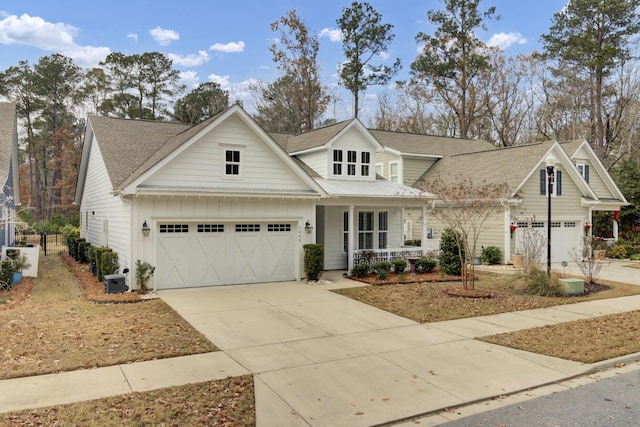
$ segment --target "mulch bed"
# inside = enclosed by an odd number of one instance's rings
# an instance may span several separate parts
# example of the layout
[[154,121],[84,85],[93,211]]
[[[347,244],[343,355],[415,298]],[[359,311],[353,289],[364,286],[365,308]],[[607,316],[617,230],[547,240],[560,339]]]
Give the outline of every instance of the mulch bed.
[[391,272],[386,279],[380,279],[374,274],[363,277],[348,276],[350,279],[373,285],[380,286],[384,285],[407,284],[429,282],[461,282],[461,276],[441,275],[438,269],[436,269],[430,273],[424,273],[406,274],[401,276]]
[[96,276],[91,273],[88,264],[79,263],[74,259],[64,252],[59,255],[73,273],[80,283],[84,294],[87,300],[98,303],[132,303],[145,301],[149,299],[143,298],[143,294],[136,292],[128,292],[108,294],[104,293],[104,283],[99,281]]
[[32,277],[23,277],[20,282],[12,287],[11,290],[4,290],[0,291],[0,310],[4,310],[9,309],[21,304],[29,298],[34,285]]

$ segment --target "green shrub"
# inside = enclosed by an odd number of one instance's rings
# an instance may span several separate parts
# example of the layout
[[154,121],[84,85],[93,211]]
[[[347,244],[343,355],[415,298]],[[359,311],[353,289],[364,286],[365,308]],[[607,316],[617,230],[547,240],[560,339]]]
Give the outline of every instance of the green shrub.
[[[458,236],[458,240],[462,243],[462,238],[459,233],[454,232],[452,229],[448,228],[443,231],[440,243],[439,261],[440,265],[440,271],[445,274],[458,276],[461,275],[462,267],[458,246],[456,242],[456,233]],[[460,251],[463,259],[465,258],[464,247],[460,247]]]
[[380,261],[373,264],[372,268],[375,273],[380,273],[380,271],[386,271],[387,273],[391,271],[392,267],[392,263],[390,262],[384,261]]
[[118,256],[117,252],[110,251],[103,251],[101,254],[100,270],[100,274],[98,278],[101,282],[104,278],[104,276],[117,273],[119,269]]
[[437,264],[436,260],[435,260],[431,258],[421,258],[417,260],[416,259],[415,268],[416,272],[419,273],[431,273],[435,268]]
[[622,259],[627,258],[628,255],[627,250],[627,246],[623,243],[617,243],[608,249],[607,254],[608,257],[613,258]]
[[75,227],[71,224],[67,224],[62,227],[60,231],[62,235],[62,241],[63,243],[68,245],[68,241],[69,237],[79,237],[80,235],[80,229],[79,227]]
[[527,286],[525,291],[529,294],[543,296],[560,296],[561,292],[556,277],[552,276],[551,278],[548,277],[546,272],[534,267],[532,267],[526,276],[525,281]]
[[[103,269],[103,254],[107,252],[112,252],[111,248],[102,247],[98,247],[93,249],[93,254],[92,261],[94,269],[93,272],[97,277],[99,281],[103,281],[104,275],[107,274],[114,274],[107,272],[105,273]],[[107,267],[107,271],[111,271],[111,268],[108,263],[105,263],[104,266]]]
[[307,280],[318,280],[322,276],[324,265],[324,250],[322,244],[303,244],[304,254],[304,269]]
[[407,246],[421,246],[421,239],[417,239],[413,240],[405,240],[404,245]]
[[13,276],[15,271],[14,264],[13,260],[2,260],[0,263],[0,290],[10,290],[13,286]]
[[389,274],[389,270],[382,269],[377,271],[377,275],[378,279],[382,280],[386,280],[388,278]]
[[633,254],[629,256],[630,260],[635,261],[639,260],[640,258],[640,254],[636,253]]
[[370,273],[370,265],[367,263],[359,263],[355,265],[354,266],[351,271],[351,276],[360,278],[365,277]]
[[408,264],[406,260],[402,259],[397,259],[393,261],[392,262],[393,266],[393,270],[398,274],[399,274],[403,273],[406,269]]
[[79,242],[77,247],[78,257],[78,261],[82,263],[88,263],[89,261],[89,248],[91,247],[91,243],[90,242],[82,241],[84,242]]
[[491,265],[499,264],[501,262],[502,254],[500,248],[493,246],[488,246],[483,248],[481,254],[481,258],[482,262]]
[[155,267],[145,261],[145,262],[138,260],[136,262],[136,271],[135,276],[137,285],[140,290],[144,292],[148,291],[148,283],[151,278],[155,272]]

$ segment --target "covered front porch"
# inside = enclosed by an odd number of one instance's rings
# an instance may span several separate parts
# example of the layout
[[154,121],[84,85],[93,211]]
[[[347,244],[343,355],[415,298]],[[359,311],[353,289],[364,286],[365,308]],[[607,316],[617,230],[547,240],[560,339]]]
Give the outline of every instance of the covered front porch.
[[395,201],[390,201],[386,204],[346,205],[332,205],[317,206],[316,215],[318,227],[316,235],[316,241],[324,245],[324,270],[346,270],[351,271],[354,265],[363,262],[372,263],[410,257],[422,256],[433,250],[429,243],[433,239],[428,239],[427,230],[427,212],[426,205],[422,206],[421,211],[424,219],[420,221],[422,225],[422,237],[420,246],[405,246],[405,240],[403,219],[405,206]]

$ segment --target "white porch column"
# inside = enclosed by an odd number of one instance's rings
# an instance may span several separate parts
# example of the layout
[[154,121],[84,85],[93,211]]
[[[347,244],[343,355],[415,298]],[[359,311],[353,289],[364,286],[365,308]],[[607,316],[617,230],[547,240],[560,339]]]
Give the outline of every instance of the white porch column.
[[348,251],[347,255],[348,259],[348,273],[353,269],[354,263],[355,234],[356,222],[354,214],[355,210],[354,205],[350,205],[348,215],[349,224],[348,231]]
[[426,253],[427,241],[428,236],[427,231],[427,209],[426,204],[422,204],[422,218],[421,225],[422,223],[421,236],[421,249],[423,254],[425,254]]
[[504,217],[505,226],[504,231],[505,229],[504,238],[504,264],[508,264],[511,259],[511,235],[512,235],[510,227],[511,225],[510,210],[510,206],[507,204],[505,204]]
[[617,221],[614,219],[616,218],[612,219],[612,225],[613,235],[614,241],[618,241],[618,231],[619,233],[618,226],[618,221]]

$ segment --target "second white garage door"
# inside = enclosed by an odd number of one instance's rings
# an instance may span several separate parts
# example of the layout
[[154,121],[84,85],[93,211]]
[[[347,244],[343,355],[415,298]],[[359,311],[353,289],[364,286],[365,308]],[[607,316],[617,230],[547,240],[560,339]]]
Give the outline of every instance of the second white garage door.
[[229,223],[230,222],[190,223],[159,223],[159,233],[155,282],[158,289],[292,280],[296,278],[298,244],[293,223],[255,222]]
[[[580,250],[581,246],[581,222],[576,220],[564,220],[562,221],[552,221],[551,257],[553,262],[570,261],[574,259],[574,254]],[[545,264],[547,259],[547,226],[546,221],[534,221],[532,222],[517,222],[518,227],[516,233],[516,250],[520,251],[524,250],[523,237],[523,233],[528,229],[536,233],[538,237],[533,240],[538,240],[541,247],[538,263]]]

